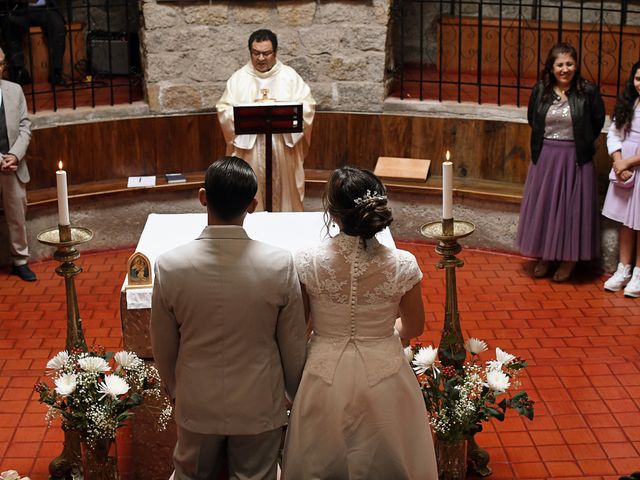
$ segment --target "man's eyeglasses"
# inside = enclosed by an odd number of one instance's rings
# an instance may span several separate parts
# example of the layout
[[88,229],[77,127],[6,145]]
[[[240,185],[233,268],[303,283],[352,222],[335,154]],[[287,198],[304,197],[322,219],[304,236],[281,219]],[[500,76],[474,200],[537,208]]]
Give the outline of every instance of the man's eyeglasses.
[[267,58],[271,57],[274,53],[274,51],[272,50],[264,52],[261,51],[251,50],[251,55],[256,58],[261,58],[259,57]]

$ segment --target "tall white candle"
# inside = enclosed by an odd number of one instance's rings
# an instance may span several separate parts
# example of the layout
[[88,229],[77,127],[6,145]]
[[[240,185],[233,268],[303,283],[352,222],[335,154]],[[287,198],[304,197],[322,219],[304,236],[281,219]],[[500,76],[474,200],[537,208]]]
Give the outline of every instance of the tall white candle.
[[452,219],[453,217],[452,209],[453,199],[453,183],[452,179],[453,175],[453,164],[449,161],[450,157],[450,153],[447,149],[446,156],[446,161],[442,165],[442,204],[443,212],[442,219]]
[[58,207],[59,225],[67,226],[70,225],[69,209],[68,205],[67,176],[66,171],[62,169],[62,163],[61,161],[57,164],[59,169],[56,173],[57,196],[58,202]]

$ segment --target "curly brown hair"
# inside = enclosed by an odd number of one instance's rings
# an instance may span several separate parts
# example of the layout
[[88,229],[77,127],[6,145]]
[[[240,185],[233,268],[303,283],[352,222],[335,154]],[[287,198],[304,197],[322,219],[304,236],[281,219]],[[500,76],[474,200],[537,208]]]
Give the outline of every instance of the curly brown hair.
[[350,166],[346,166],[335,170],[331,174],[323,198],[323,203],[325,210],[325,224],[328,225],[330,218],[336,220],[341,225],[342,231],[348,235],[358,236],[365,240],[369,239],[392,223],[393,217],[385,195],[386,189],[378,177],[370,171]]
[[617,98],[612,117],[614,121],[616,128],[620,130],[624,128],[625,133],[628,133],[631,127],[631,120],[632,122],[635,104],[639,96],[638,92],[634,85],[634,79],[640,67],[640,60],[631,67],[630,74],[622,90]]

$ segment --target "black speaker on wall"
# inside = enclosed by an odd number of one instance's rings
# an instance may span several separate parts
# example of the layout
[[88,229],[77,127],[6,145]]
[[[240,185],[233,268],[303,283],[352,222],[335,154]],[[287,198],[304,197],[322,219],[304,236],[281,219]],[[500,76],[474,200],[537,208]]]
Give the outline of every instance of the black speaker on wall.
[[137,34],[121,32],[90,31],[87,36],[89,70],[92,75],[127,75],[139,72],[140,61],[139,60],[138,39]]

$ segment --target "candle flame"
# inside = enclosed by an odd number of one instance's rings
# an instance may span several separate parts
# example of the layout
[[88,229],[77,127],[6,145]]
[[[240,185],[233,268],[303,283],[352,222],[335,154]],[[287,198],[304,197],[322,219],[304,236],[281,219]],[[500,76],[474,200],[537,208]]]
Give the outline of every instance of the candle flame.
[[450,159],[450,152],[451,151],[447,150],[445,156],[447,163]]
[[63,169],[63,163],[64,162],[60,161],[58,163],[58,169],[61,170]]

